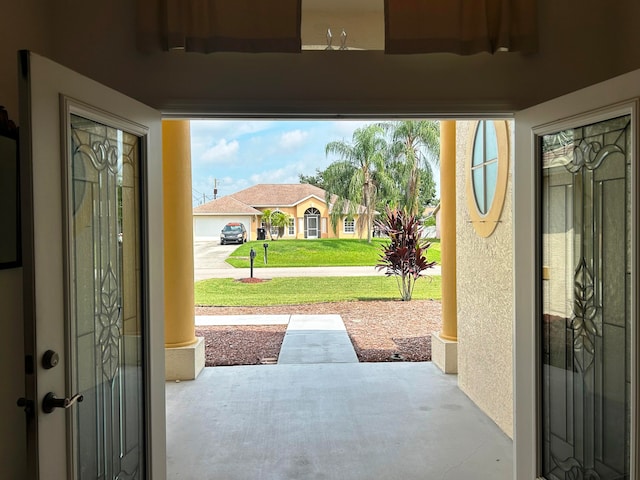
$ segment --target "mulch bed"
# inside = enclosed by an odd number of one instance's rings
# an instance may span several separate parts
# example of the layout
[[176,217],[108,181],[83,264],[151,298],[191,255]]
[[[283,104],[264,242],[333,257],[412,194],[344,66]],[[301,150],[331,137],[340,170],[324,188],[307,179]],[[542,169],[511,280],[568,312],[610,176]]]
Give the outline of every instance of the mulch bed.
[[[405,361],[418,362],[431,360],[431,333],[439,331],[441,326],[441,302],[426,300],[414,300],[405,302],[399,301],[366,301],[256,307],[196,307],[196,315],[218,315],[323,314],[337,314],[341,315],[360,362],[376,362]],[[196,327],[196,335],[205,338],[206,366],[234,365],[250,365],[274,363],[277,358],[287,325],[243,326],[214,326]]]

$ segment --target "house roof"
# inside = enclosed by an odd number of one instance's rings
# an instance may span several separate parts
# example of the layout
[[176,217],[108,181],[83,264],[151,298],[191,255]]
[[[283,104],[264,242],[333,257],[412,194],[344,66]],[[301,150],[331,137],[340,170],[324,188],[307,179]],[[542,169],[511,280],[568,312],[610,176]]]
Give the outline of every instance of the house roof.
[[[216,199],[194,208],[193,213],[213,215],[244,214],[261,215],[263,212],[253,207],[287,207],[294,206],[312,197],[317,198],[320,202],[325,202],[326,191],[316,186],[308,184],[258,184],[235,193]],[[364,206],[360,205],[357,210],[358,215],[365,212]],[[333,196],[329,205],[331,210],[337,197]],[[349,213],[346,205],[343,214]]]
[[258,207],[289,206],[293,206],[312,196],[317,197],[320,201],[325,201],[325,191],[319,187],[309,184],[258,184],[230,195],[236,199],[246,204]]
[[231,194],[223,197],[213,200],[194,208],[193,213],[196,214],[240,214],[261,215],[262,212],[236,199]]
[[434,216],[439,212],[440,208],[440,203],[436,206],[429,206],[425,207],[423,214],[424,217]]

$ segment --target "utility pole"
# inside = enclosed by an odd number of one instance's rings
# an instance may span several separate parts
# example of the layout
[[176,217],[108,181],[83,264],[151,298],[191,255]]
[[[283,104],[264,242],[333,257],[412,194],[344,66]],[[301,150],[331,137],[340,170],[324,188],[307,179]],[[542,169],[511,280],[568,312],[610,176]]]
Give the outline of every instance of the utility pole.
[[213,196],[214,200],[217,199],[217,195],[218,191],[217,186],[217,178],[214,178],[214,185]]

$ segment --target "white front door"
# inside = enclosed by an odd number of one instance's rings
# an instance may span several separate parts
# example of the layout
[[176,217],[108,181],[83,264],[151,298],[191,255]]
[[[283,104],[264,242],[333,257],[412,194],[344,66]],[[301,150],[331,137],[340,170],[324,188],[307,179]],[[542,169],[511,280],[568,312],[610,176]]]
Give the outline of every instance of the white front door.
[[21,147],[22,167],[25,339],[29,477],[33,479],[165,479],[164,387],[161,150],[161,120],[158,112],[33,53],[21,52]]
[[638,479],[638,227],[638,163],[640,71],[636,71],[517,113],[514,176],[515,338],[515,467],[514,478],[523,479]]

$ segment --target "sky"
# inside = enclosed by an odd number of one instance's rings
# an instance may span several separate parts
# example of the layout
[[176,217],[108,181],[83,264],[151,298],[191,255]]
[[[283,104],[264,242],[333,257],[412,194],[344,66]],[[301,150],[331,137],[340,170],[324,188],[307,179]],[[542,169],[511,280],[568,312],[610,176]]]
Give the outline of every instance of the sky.
[[323,170],[337,158],[325,155],[325,145],[334,140],[350,142],[354,130],[375,121],[357,121],[349,120],[339,121],[298,120],[294,121],[272,120],[195,120],[191,122],[192,177],[194,205],[200,204],[205,197],[207,201],[213,199],[214,183],[217,179],[218,197],[230,194],[259,183],[299,183],[299,174],[314,175],[317,169]]
[[191,122],[191,138],[193,205],[197,205],[213,199],[214,186],[217,181],[218,198],[260,183],[299,183],[299,174],[314,175],[317,169],[323,170],[338,157],[325,155],[325,146],[332,141],[350,142],[355,129],[379,121],[330,120],[195,120]]

